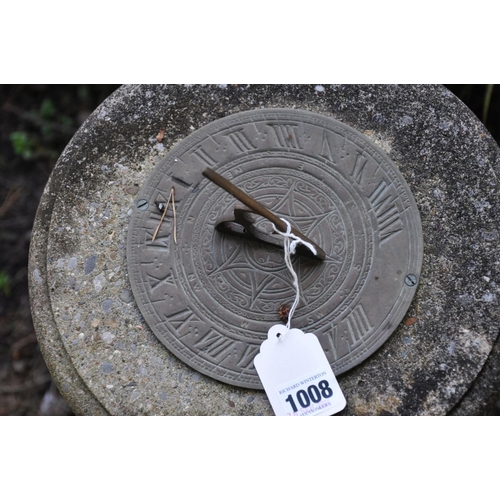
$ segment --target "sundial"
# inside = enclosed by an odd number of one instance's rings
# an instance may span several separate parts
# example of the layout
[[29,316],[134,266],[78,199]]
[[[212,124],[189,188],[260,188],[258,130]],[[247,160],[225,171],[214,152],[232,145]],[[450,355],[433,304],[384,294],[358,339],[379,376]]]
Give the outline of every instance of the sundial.
[[[272,228],[281,217],[325,254],[312,255],[300,244],[291,260],[300,282],[300,301],[289,326],[317,337],[347,402],[343,415],[416,415],[481,414],[494,397],[498,351],[498,190],[494,180],[498,167],[498,146],[470,111],[440,85],[358,85],[166,86],[131,85],[120,88],[94,112],[59,159],[43,195],[34,226],[30,251],[30,300],[41,351],[62,394],[77,414],[148,415],[272,415],[273,407],[257,376],[253,361],[272,327],[282,328],[296,295],[283,246],[284,238]],[[301,402],[298,390],[291,400],[303,407]]]
[[[417,288],[422,261],[423,245],[420,215],[407,183],[387,154],[364,135],[345,124],[324,115],[293,109],[262,109],[232,114],[203,126],[175,145],[164,157],[138,193],[128,232],[127,261],[132,290],[140,311],[153,332],[171,353],[199,372],[226,383],[245,388],[262,389],[253,360],[272,325],[280,322],[280,311],[294,300],[295,292],[285,263],[279,237],[267,219],[247,213],[236,198],[203,175],[209,169],[228,180],[272,213],[289,221],[293,227],[324,251],[324,260],[297,254],[293,260],[300,282],[301,300],[293,318],[293,326],[316,334],[335,373],[340,374],[363,362],[385,342],[403,319]],[[175,198],[165,213],[161,213],[172,192]]]

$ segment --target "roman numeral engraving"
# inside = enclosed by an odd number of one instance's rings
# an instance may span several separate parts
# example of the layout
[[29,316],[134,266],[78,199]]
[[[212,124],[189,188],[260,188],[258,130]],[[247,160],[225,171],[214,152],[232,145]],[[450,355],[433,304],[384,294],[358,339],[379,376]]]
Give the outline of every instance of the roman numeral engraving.
[[[175,175],[172,175],[172,181],[181,186],[185,188],[190,188],[191,184],[193,183],[188,181],[184,179],[183,179],[178,175],[173,174]],[[179,196],[179,189],[176,189],[176,198],[179,202],[180,197]]]
[[157,288],[158,287],[164,284],[173,285],[175,284],[173,276],[169,272],[165,277],[161,278],[159,278],[152,276],[148,274],[149,281],[150,285],[152,291],[156,290]]
[[384,242],[394,235],[402,231],[403,228],[399,210],[396,203],[396,195],[390,192],[390,185],[383,179],[369,197],[369,200],[372,206],[376,216],[378,224],[380,236],[380,243]]
[[326,130],[323,133],[322,146],[320,154],[320,156],[334,163],[332,151],[328,138]]
[[366,177],[368,171],[373,171],[373,164],[368,166],[369,159],[358,152],[353,148],[348,147],[350,143],[343,137],[324,131],[321,146],[320,156],[336,165],[341,166],[349,174],[353,181],[361,187]]
[[237,149],[240,153],[247,153],[252,150],[256,149],[256,148],[248,137],[244,133],[243,128],[233,131],[225,136],[228,138],[228,139]]
[[361,186],[364,172],[367,161],[367,158],[363,157],[362,155],[358,155],[355,162],[351,172],[350,173],[351,176],[356,183]]
[[331,162],[336,166],[340,158],[339,157],[339,152],[344,152],[345,148],[345,138],[328,132],[324,129],[323,134],[322,143],[320,155],[323,158]]
[[267,125],[269,126],[273,132],[277,147],[285,148],[302,149],[299,139],[297,135],[297,131],[298,125],[294,124],[281,124],[283,123],[275,124],[271,123]]
[[149,234],[150,238],[146,240],[146,246],[151,248],[152,247],[153,247],[158,250],[162,250],[167,251],[169,250],[169,244],[170,236],[166,235],[158,236],[153,243],[152,239],[153,233],[153,231],[152,230],[150,234],[148,231],[148,236]]
[[329,348],[332,352],[332,358],[335,360],[341,359],[344,356],[349,353],[349,344],[346,342],[344,337],[340,336],[337,325],[332,324],[330,331],[325,334],[325,338],[327,339]]
[[343,323],[350,338],[352,342],[352,345],[362,340],[365,335],[369,332],[372,327],[368,319],[365,311],[361,304],[358,304],[351,313],[351,314],[346,317]]
[[223,336],[218,332],[211,329],[205,336],[193,345],[197,350],[216,361],[220,362],[224,359],[229,356],[234,344],[234,340],[228,338]]
[[201,146],[194,150],[192,154],[208,166],[211,167],[217,162],[204,150],[202,146]]
[[[169,242],[171,237],[168,235],[162,235],[157,237],[153,243],[152,238],[154,231],[152,230],[147,230],[146,232],[145,245],[141,248],[143,254],[152,255],[155,254],[150,252],[161,252],[162,258],[166,258],[170,250]],[[142,262],[143,263],[147,263],[150,261]]]
[[237,366],[241,367],[243,370],[247,370],[252,367],[254,359],[258,352],[261,346],[248,345],[237,364]]
[[245,345],[245,344],[226,337],[217,331],[210,329],[203,337],[193,344],[193,350],[199,353],[202,357],[211,361],[220,366],[224,365],[233,371],[236,366],[245,371],[253,368],[253,361],[260,348],[259,345]]
[[332,352],[334,360],[338,360],[350,353],[353,347],[362,342],[364,338],[369,332],[373,328],[362,305],[358,304],[353,310],[338,326],[333,324],[330,331],[326,333],[325,337]]
[[201,323],[200,321],[189,308],[185,309],[169,315],[165,314],[165,317],[171,325],[175,328],[177,333],[183,336],[191,333],[192,325],[193,320]]

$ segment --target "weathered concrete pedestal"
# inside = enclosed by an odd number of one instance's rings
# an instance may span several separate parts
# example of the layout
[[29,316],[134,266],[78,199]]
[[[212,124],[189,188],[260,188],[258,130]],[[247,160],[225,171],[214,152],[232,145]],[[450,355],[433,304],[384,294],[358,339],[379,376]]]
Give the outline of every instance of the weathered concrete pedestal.
[[[293,86],[220,86],[124,86],[107,99],[79,130],[59,160],[44,193],[35,222],[30,257],[30,287],[33,317],[42,352],[59,389],[77,415],[272,415],[271,408],[263,391],[238,388],[203,376],[174,357],[151,332],[135,304],[127,272],[126,251],[127,229],[137,193],[159,159],[175,144],[196,129],[220,117],[242,111],[263,108],[298,108],[329,116],[354,127],[386,152],[408,182],[419,208],[424,238],[424,258],[419,288],[406,317],[387,342],[366,361],[338,378],[348,403],[343,415],[484,415],[498,399],[500,364],[498,339],[500,320],[498,315],[500,244],[498,222],[500,214],[499,173],[499,148],[483,126],[467,108],[442,86]],[[165,130],[163,142],[156,140],[161,128]]]

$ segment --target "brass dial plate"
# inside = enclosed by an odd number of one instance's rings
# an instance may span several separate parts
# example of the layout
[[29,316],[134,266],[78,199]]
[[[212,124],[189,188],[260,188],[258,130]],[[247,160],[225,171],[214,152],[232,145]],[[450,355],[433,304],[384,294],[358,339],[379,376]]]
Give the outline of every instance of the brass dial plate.
[[[288,219],[302,232],[326,251],[327,257],[323,263],[298,256],[294,261],[301,285],[301,301],[292,320],[292,326],[317,335],[334,370],[337,375],[359,364],[383,344],[402,320],[414,295],[420,272],[423,249],[422,231],[417,207],[407,184],[387,154],[364,135],[332,118],[300,110],[284,109],[264,109],[230,115],[202,127],[172,148],[142,187],[136,199],[147,203],[135,208],[129,228],[127,252],[129,274],[135,299],[146,321],[160,341],[174,354],[193,368],[220,381],[243,387],[262,388],[252,361],[271,326],[279,322],[280,305],[293,303],[295,291],[280,248],[216,232],[215,223],[235,205],[235,199],[201,175],[207,165],[227,178],[276,214]],[[162,216],[153,202],[166,200],[173,186],[175,190],[178,243],[173,242],[173,218],[170,209],[154,242],[151,238]]]

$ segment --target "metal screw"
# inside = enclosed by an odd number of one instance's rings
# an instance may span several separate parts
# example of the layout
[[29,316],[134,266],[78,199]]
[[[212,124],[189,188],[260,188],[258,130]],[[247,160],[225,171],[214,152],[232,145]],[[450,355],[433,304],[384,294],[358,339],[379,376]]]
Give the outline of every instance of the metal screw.
[[147,210],[149,205],[148,204],[147,200],[142,199],[137,202],[137,209],[141,211],[145,211]]
[[410,274],[406,276],[405,280],[405,284],[412,287],[416,285],[418,280],[416,276],[412,274]]

